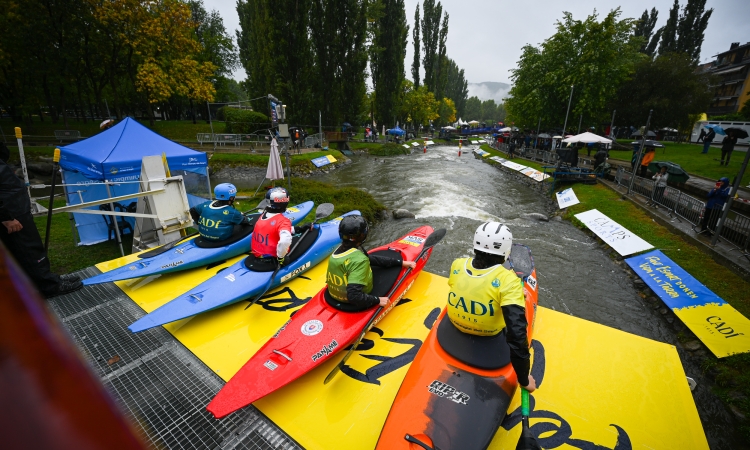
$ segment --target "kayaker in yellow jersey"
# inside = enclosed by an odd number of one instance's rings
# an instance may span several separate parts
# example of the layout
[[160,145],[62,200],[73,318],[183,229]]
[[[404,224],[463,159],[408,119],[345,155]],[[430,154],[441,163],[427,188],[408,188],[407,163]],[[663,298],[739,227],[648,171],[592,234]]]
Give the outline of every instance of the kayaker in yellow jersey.
[[355,215],[344,217],[339,225],[339,234],[343,243],[336,249],[329,259],[327,277],[327,295],[336,302],[359,310],[363,310],[377,305],[384,306],[388,304],[389,298],[369,295],[373,288],[373,276],[371,264],[381,267],[390,267],[399,266],[415,268],[416,264],[412,261],[404,261],[400,258],[393,258],[376,255],[368,255],[361,247],[362,243],[366,240],[369,230],[367,222],[362,216]]
[[457,258],[452,264],[448,282],[450,289],[448,296],[447,314],[452,324],[461,332],[478,336],[489,337],[495,336],[505,331],[507,344],[510,348],[511,363],[517,375],[519,384],[532,393],[536,388],[536,383],[530,373],[530,356],[527,335],[527,324],[522,280],[513,272],[501,266],[510,255],[512,244],[512,234],[506,225],[496,222],[486,222],[478,227],[474,236],[474,258]]

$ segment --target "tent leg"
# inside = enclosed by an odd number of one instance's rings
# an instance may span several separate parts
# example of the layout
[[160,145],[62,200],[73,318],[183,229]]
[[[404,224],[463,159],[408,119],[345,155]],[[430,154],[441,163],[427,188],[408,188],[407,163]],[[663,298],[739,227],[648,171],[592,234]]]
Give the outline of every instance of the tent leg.
[[[118,216],[111,216],[114,226],[115,230],[116,238],[121,254],[121,256],[125,256],[121,240],[120,231],[118,223]],[[112,197],[110,189],[109,183],[105,183],[106,189],[107,189],[108,197]],[[115,211],[113,202],[110,204],[111,211]]]
[[263,185],[265,181],[266,178],[264,178],[261,182],[259,186],[256,190],[254,196],[257,195],[258,192]]

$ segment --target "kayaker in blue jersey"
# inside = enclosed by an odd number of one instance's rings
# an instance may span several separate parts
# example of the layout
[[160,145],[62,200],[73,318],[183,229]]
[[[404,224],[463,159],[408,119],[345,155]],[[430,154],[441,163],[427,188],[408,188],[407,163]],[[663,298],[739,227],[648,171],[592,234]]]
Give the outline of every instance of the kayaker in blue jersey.
[[389,301],[389,297],[378,297],[370,294],[373,288],[373,276],[371,264],[381,267],[393,267],[398,266],[416,268],[416,263],[412,261],[405,261],[400,258],[393,258],[377,255],[368,255],[361,247],[362,243],[366,240],[369,230],[367,222],[361,215],[345,216],[339,224],[339,234],[343,243],[336,249],[329,259],[327,277],[327,293],[336,303],[350,305],[358,310],[363,310],[377,305],[386,306]]
[[227,239],[231,237],[236,226],[243,224],[249,224],[247,217],[233,207],[237,190],[235,186],[229,183],[223,183],[216,186],[214,190],[214,195],[216,200],[206,202],[190,209],[190,214],[194,221],[198,226],[198,230],[202,238],[208,241],[215,242],[219,242]]
[[505,331],[507,344],[510,348],[511,363],[517,375],[519,384],[532,393],[536,388],[536,383],[530,372],[530,357],[522,280],[518,278],[514,272],[501,266],[510,255],[512,244],[512,234],[506,225],[496,222],[486,222],[478,227],[474,236],[474,258],[457,258],[452,264],[448,282],[450,289],[448,296],[447,314],[452,324],[461,332],[489,339]]

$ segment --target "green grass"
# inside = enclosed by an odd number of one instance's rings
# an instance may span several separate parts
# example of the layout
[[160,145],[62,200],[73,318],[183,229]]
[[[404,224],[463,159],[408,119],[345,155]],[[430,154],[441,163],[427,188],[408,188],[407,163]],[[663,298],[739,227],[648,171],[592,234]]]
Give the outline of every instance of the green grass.
[[[219,169],[225,167],[250,166],[255,166],[266,167],[269,159],[268,155],[229,153],[215,153],[211,158],[209,162],[212,169]],[[337,150],[330,150],[328,151],[320,151],[290,156],[291,166],[298,166],[308,164],[313,159],[322,156],[331,155],[338,160],[345,158],[343,154]],[[282,157],[283,164],[286,164],[285,157]]]
[[[0,119],[0,127],[9,142],[15,142],[14,127],[19,126],[22,130],[23,135],[44,136],[54,136],[54,130],[78,130],[82,137],[89,137],[101,132],[99,125],[102,121],[98,120],[84,122],[69,118],[66,128],[61,118],[57,123],[53,123],[50,118],[46,117],[44,122],[40,122],[36,116],[34,121],[30,124],[15,124],[9,119]],[[197,133],[211,133],[211,125],[198,119],[194,125],[190,119],[181,121],[156,121],[152,130],[174,141],[197,141],[196,137]],[[214,123],[214,133],[224,133],[224,123]],[[138,120],[138,122],[149,128],[149,121]]]
[[376,148],[369,149],[369,154],[375,156],[391,156],[407,154],[407,155],[411,153],[411,149],[403,147],[403,144],[388,143]]
[[[738,174],[745,156],[745,152],[734,151],[729,166],[720,166],[721,150],[717,147],[710,147],[708,154],[702,154],[703,145],[688,144],[669,142],[662,142],[666,147],[656,149],[655,161],[671,161],[680,165],[688,173],[716,180],[725,176],[731,179]],[[632,157],[632,148],[627,150],[610,150],[610,158],[630,162]],[[742,186],[750,184],[750,171],[746,171],[742,180]],[[632,141],[628,140],[619,142],[628,145]]]
[[[643,211],[628,201],[622,199],[619,194],[601,185],[591,185],[577,184],[576,194],[581,203],[568,208],[565,218],[569,219],[580,228],[586,228],[573,215],[595,208],[649,242],[744,315],[750,318],[750,282],[737,275],[708,256],[697,247],[655,222]],[[727,402],[733,404],[741,410],[746,416],[750,416],[750,360],[750,354],[746,353],[719,359],[710,354],[703,364],[703,369],[713,372],[717,384],[716,393]],[[745,400],[732,400],[725,394],[731,390],[738,390],[745,396]],[[742,433],[750,440],[750,427],[746,426],[740,427]]]

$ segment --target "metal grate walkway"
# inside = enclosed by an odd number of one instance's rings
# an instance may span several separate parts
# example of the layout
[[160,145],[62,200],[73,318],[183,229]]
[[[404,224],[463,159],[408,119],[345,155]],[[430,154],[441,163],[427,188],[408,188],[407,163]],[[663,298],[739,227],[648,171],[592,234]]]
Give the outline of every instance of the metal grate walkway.
[[[140,433],[142,439],[150,448],[221,449],[299,449],[302,448],[252,405],[221,420],[214,419],[204,408],[223,385],[223,381],[161,326],[134,335],[126,327],[145,314],[113,283],[85,286],[82,290],[48,300],[48,305],[60,320],[103,383],[119,404],[123,413]],[[101,273],[92,267],[78,273],[83,279]]]

